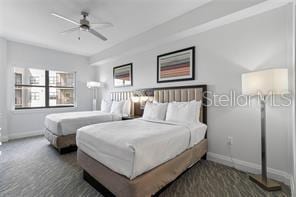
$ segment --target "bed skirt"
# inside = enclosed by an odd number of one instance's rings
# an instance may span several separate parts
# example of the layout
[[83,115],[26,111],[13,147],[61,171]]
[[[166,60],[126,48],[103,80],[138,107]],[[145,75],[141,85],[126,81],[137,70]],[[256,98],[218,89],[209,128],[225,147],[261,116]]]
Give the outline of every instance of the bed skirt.
[[86,172],[90,176],[116,196],[121,197],[138,197],[151,196],[155,194],[165,186],[177,178],[181,174],[186,170],[192,166],[197,162],[207,153],[208,147],[208,142],[206,138],[199,143],[191,148],[185,151],[176,157],[157,167],[139,176],[132,180],[128,179],[128,178],[113,171],[88,155],[79,149],[78,148],[77,157],[78,163]]
[[58,136],[52,133],[52,132],[47,129],[45,129],[44,134],[45,138],[50,142],[50,144],[56,148],[61,152],[62,149],[66,148],[70,148],[72,147],[77,149],[76,144],[76,134],[72,134],[64,136]]

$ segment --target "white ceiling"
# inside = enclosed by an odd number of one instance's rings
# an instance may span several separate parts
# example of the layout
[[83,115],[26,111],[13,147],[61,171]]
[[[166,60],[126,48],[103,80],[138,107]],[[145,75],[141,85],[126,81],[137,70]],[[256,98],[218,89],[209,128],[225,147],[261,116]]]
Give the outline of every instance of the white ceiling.
[[[154,27],[186,13],[208,2],[208,0],[120,0],[28,0],[0,0],[0,36],[4,37],[8,39],[50,48],[88,56],[98,53],[119,43],[144,32]],[[62,35],[58,32],[74,27],[73,24],[67,22],[51,16],[51,12],[56,12],[68,17],[77,21],[80,19],[80,13],[83,9],[91,13],[89,18],[92,23],[97,23],[103,21],[107,21],[115,24],[112,28],[97,30],[108,38],[108,41],[104,42],[85,32],[81,32],[81,41],[78,40],[78,33],[73,33],[69,35]]]

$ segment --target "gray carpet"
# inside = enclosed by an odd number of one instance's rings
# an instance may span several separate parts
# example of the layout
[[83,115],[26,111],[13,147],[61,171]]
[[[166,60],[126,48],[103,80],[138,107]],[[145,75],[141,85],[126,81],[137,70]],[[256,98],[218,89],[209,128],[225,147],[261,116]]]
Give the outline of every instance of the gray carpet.
[[[76,152],[68,154],[61,155],[49,145],[43,137],[36,137],[19,140],[11,141],[0,146],[2,153],[0,157],[0,197],[7,197],[78,197],[87,196],[91,197],[102,196],[82,179],[82,169],[76,164]],[[249,180],[247,174],[226,166],[207,161],[201,161],[176,180],[159,195],[162,197],[178,197],[176,196],[192,197],[196,196],[201,197],[216,197],[264,196],[290,196],[290,192],[288,187],[284,185],[282,191],[269,193],[262,190]]]

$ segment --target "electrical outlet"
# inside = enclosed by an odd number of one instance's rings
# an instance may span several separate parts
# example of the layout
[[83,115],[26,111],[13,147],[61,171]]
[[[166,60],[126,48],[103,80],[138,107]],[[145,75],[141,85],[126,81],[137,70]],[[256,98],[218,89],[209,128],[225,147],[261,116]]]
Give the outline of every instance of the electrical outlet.
[[233,143],[233,137],[232,136],[228,136],[227,140],[227,144],[230,145],[234,144]]

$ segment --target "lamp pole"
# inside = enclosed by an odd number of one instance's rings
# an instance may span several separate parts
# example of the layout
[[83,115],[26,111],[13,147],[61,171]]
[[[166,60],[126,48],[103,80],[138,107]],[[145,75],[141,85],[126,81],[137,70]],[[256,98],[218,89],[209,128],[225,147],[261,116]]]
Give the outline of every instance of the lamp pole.
[[102,83],[103,82],[90,81],[88,82],[87,83],[87,87],[90,89],[92,89],[92,110],[95,111],[97,110],[97,100],[98,88],[100,87],[104,87]]
[[261,109],[261,156],[262,162],[261,160],[262,172],[262,178],[263,182],[267,182],[267,171],[266,154],[266,97],[264,94],[263,98],[260,99]]
[[92,90],[93,88],[93,111],[96,111],[97,109],[97,87],[93,87]]
[[267,178],[267,166],[266,147],[266,98],[267,98],[265,94],[262,99],[262,97],[260,97],[261,125],[261,166],[262,174],[260,175],[250,175],[250,180],[251,180],[257,184],[262,188],[268,191],[273,191],[282,189],[281,188],[281,186],[276,182],[272,180]]

